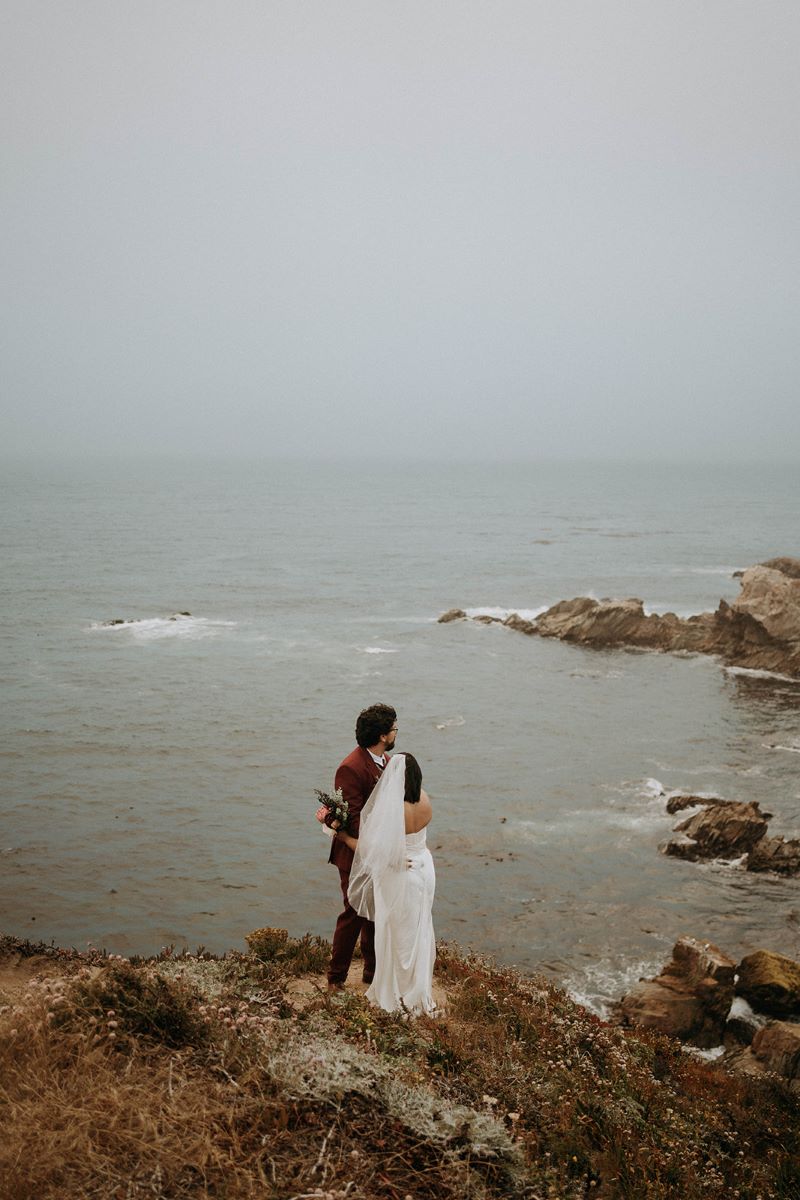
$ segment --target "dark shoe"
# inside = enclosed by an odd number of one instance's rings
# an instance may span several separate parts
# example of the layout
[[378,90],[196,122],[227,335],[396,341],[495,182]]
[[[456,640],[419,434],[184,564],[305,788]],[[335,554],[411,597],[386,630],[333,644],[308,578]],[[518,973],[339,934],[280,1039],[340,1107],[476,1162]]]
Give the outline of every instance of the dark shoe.
[[327,984],[327,992],[336,992],[343,991],[345,985],[340,982],[333,982],[329,981]]
[[369,974],[366,970],[362,974],[362,980],[364,984],[370,985],[373,981],[374,977],[374,972]]

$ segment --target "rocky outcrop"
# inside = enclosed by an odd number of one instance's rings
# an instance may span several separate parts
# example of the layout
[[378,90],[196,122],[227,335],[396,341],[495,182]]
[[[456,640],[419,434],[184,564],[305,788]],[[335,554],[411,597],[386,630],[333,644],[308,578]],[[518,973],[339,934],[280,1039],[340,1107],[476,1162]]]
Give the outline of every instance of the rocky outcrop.
[[800,559],[788,557],[778,557],[759,564],[766,568],[776,570],[792,579],[800,579]]
[[800,1024],[777,1021],[768,1024],[758,1031],[754,1037],[751,1049],[756,1060],[764,1064],[766,1069],[787,1079],[794,1080],[800,1077]]
[[762,950],[744,958],[738,968],[737,993],[745,998],[753,1008],[779,1018],[800,1016],[800,963],[774,952]]
[[771,1021],[756,1032],[750,1046],[744,1049],[734,1048],[723,1058],[723,1065],[731,1072],[753,1076],[776,1075],[786,1080],[793,1090],[800,1090],[800,1024],[780,1021]]
[[536,622],[520,617],[518,613],[513,613],[503,620],[502,624],[507,627],[518,632],[521,632],[529,636],[539,633]]
[[673,827],[673,832],[680,836],[662,844],[660,850],[669,856],[695,861],[743,859],[743,864],[749,872],[771,872],[789,876],[800,875],[800,840],[766,836],[771,813],[761,810],[758,802],[743,803],[715,797],[705,797],[688,794],[674,794],[667,799],[667,811],[674,814],[688,808],[700,809]]
[[640,981],[617,1005],[617,1017],[622,1025],[652,1028],[700,1049],[724,1044],[728,1048],[721,1062],[731,1071],[753,1075],[776,1074],[800,1089],[800,964],[770,951],[759,951],[743,959],[739,966],[716,946],[683,936],[675,945],[672,958],[656,978]]
[[792,876],[800,874],[800,840],[796,839],[787,840],[782,837],[765,837],[760,839],[748,856],[747,869],[754,872],[770,872]]
[[682,937],[675,944],[672,957],[659,976],[651,980],[642,980],[619,1003],[619,1015],[623,1024],[653,1028],[699,1047],[709,1048],[721,1042],[726,1019],[733,1001],[735,963],[713,944],[700,942],[690,937]]
[[[558,602],[532,622],[513,614],[501,623],[525,633],[533,633],[595,648],[632,647],[666,651],[698,652],[719,655],[726,664],[800,677],[800,559],[781,557],[741,572],[741,595],[731,604],[721,599],[717,610],[682,619],[674,614],[645,614],[643,601],[635,598],[599,600],[583,597]],[[451,609],[438,620],[443,623],[467,617],[463,609]]]
[[721,858],[736,858],[750,853],[767,831],[769,815],[761,812],[758,802],[744,803],[729,802],[709,805],[676,825],[674,831],[683,834],[682,838],[670,841],[664,846],[664,852],[668,855],[694,861]]
[[454,621],[467,619],[467,614],[463,609],[457,608],[452,608],[441,615],[438,619],[438,623],[449,623]]
[[632,598],[623,600],[579,598],[557,603],[536,620],[537,631],[544,637],[555,637],[568,642],[602,648],[628,646],[661,650],[705,650],[713,639],[713,615],[705,614],[685,620],[672,613],[645,615],[643,600]]

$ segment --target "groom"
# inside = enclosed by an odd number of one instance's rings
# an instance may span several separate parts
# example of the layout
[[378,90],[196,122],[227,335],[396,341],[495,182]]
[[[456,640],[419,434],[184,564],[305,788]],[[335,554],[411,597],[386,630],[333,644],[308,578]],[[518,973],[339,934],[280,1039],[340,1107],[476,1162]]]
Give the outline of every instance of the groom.
[[[396,712],[391,706],[376,704],[362,711],[357,718],[355,733],[358,746],[340,763],[335,776],[335,788],[339,788],[349,807],[349,834],[357,839],[361,811],[388,761],[387,753],[394,748],[397,733]],[[340,884],[344,901],[344,908],[337,920],[333,938],[332,953],[327,976],[329,990],[340,990],[344,985],[359,934],[363,961],[363,982],[371,983],[375,972],[374,923],[358,915],[349,902],[347,893],[354,852],[334,834],[329,859],[339,870]]]

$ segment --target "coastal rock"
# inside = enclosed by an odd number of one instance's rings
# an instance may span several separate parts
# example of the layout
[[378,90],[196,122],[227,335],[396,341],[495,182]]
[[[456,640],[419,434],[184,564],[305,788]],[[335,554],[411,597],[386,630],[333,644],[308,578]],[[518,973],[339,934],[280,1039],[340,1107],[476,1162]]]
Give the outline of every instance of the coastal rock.
[[459,620],[463,620],[467,619],[467,614],[463,609],[457,608],[452,608],[441,615],[438,619],[438,623],[447,623]]
[[742,996],[755,1008],[777,1018],[800,1014],[800,963],[771,951],[761,950],[744,958],[737,968],[738,979],[736,987],[737,994]]
[[511,629],[525,634],[530,636],[540,633],[536,623],[521,617],[516,613],[512,613],[503,621],[503,625]]
[[[663,651],[717,654],[728,665],[800,677],[800,559],[780,557],[741,572],[741,594],[731,603],[721,599],[717,610],[683,618],[673,613],[645,614],[643,601],[636,598],[599,600],[584,596],[558,602],[531,623],[517,616],[503,623],[524,633],[535,632],[575,644],[599,648],[630,647]],[[439,618],[440,623],[466,618],[465,611],[453,608]]]
[[800,1024],[781,1021],[774,1021],[767,1024],[755,1034],[751,1048],[752,1055],[766,1070],[791,1081],[800,1079]]
[[674,832],[684,834],[683,838],[670,841],[662,848],[667,855],[693,861],[720,858],[735,858],[749,853],[767,831],[768,815],[761,812],[758,802],[743,803],[728,802],[709,806],[676,825]]
[[765,837],[760,840],[749,854],[746,866],[749,872],[772,872],[792,876],[800,874],[800,840],[796,839],[785,840],[781,837]]
[[784,574],[793,579],[800,579],[800,559],[786,556],[768,560],[760,564],[762,566],[766,568],[776,570]]
[[672,959],[655,979],[641,981],[620,1001],[619,1010],[623,1024],[650,1027],[703,1048],[719,1044],[733,998],[735,962],[714,945],[700,942],[690,937],[681,937],[674,946]]
[[597,600],[581,597],[560,602],[539,616],[536,622],[539,633],[545,637],[555,637],[569,642],[601,648],[607,647],[630,646],[662,650],[688,650],[705,649],[713,630],[713,618],[710,613],[684,620],[671,613],[661,615],[644,613],[643,601],[637,598]]
[[720,652],[728,664],[794,675],[800,674],[800,579],[770,567],[756,566],[744,571],[741,583],[742,590],[738,598],[730,605],[721,600],[715,616]]

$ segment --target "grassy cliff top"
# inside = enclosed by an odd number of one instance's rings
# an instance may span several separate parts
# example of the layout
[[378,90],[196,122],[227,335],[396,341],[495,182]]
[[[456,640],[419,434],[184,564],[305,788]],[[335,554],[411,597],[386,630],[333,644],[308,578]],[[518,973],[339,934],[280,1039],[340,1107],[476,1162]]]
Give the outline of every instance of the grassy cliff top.
[[371,1008],[358,988],[328,995],[322,985],[329,947],[320,939],[264,929],[248,936],[249,953],[174,955],[131,961],[94,951],[84,954],[7,937],[0,939],[0,1189],[3,1200],[190,1197],[316,1200],[400,1200],[527,1197],[734,1198],[800,1198],[800,1099],[778,1080],[734,1078],[684,1053],[678,1043],[646,1031],[626,1032],[596,1019],[544,979],[520,975],[450,946],[440,946],[435,982],[444,1007],[438,1018],[407,1019]]

